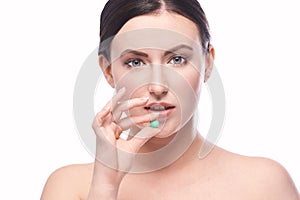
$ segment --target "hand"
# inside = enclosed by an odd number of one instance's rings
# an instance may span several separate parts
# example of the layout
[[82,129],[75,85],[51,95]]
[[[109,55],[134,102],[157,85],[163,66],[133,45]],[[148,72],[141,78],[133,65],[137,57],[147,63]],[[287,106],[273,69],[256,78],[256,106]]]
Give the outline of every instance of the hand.
[[101,174],[102,183],[111,187],[118,186],[126,173],[129,172],[136,154],[139,150],[147,141],[158,133],[159,129],[152,128],[148,125],[140,130],[129,140],[124,140],[120,138],[120,134],[124,131],[137,126],[137,125],[148,124],[153,120],[157,118],[159,114],[147,114],[140,116],[132,116],[120,119],[123,112],[127,112],[134,108],[145,106],[148,100],[147,98],[136,98],[120,102],[125,93],[125,89],[121,89],[105,106],[96,116],[93,123],[93,128],[96,135],[96,158],[95,165],[100,170],[95,171],[96,167],[93,172]]

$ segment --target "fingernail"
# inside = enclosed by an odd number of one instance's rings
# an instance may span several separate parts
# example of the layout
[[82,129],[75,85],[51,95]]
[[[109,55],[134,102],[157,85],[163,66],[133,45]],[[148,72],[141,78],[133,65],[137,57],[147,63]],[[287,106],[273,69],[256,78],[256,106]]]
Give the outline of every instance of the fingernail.
[[139,99],[142,101],[148,101],[149,99],[149,97],[144,97]]

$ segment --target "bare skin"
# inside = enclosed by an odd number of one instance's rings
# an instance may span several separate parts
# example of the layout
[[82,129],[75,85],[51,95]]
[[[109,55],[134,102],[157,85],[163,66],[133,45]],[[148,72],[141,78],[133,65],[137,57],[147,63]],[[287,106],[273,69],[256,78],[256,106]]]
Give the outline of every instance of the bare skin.
[[[158,171],[146,174],[127,174],[123,180],[119,192],[118,199],[173,199],[202,199],[209,200],[213,199],[232,200],[239,199],[248,200],[260,200],[264,199],[277,200],[298,200],[299,198],[295,185],[285,169],[281,165],[274,161],[265,158],[251,157],[247,157],[231,153],[216,146],[207,158],[199,160],[197,156],[198,143],[196,140],[185,155],[186,158],[180,158],[187,163],[176,166],[174,165]],[[93,167],[94,163],[81,165],[70,165],[57,170],[50,177],[45,187],[42,199],[48,200],[55,199],[86,200],[88,197],[89,190],[93,175]]]
[[[204,139],[198,134],[189,148],[178,160],[162,169],[147,173],[137,174],[119,174],[102,166],[98,167],[99,163],[96,162],[89,164],[67,166],[57,170],[50,176],[45,186],[41,200],[65,200],[116,199],[198,199],[211,200],[215,199],[230,200],[260,200],[264,199],[277,200],[299,200],[299,195],[292,180],[286,170],[279,164],[274,161],[264,158],[242,156],[227,151],[216,146],[203,160],[198,158],[199,151]],[[163,12],[159,15],[153,15],[139,16],[128,21],[119,32],[123,32],[148,27],[175,30],[200,43],[199,35],[196,26],[189,20],[177,14]],[[177,119],[175,115],[166,125],[166,131],[158,137],[154,135],[149,139],[139,143],[131,143],[134,147],[134,152],[149,152],[166,145],[174,136],[172,129]],[[126,141],[121,141],[115,133],[116,126],[109,118],[108,108],[104,108],[98,115],[100,119],[96,117],[99,121],[105,120],[107,125],[100,124],[100,129],[111,139],[113,143],[124,149],[128,148]],[[118,68],[118,61],[110,68],[105,68],[106,62],[104,58],[100,56],[99,61],[108,82],[113,88],[126,72],[126,69]],[[199,77],[191,70],[186,70],[181,72],[197,94],[199,87]],[[214,50],[211,46],[210,54],[206,55],[206,72],[203,78],[208,79],[214,57]],[[153,62],[161,62],[159,52],[144,50],[148,55],[147,59]],[[91,198],[91,191],[105,191],[113,195],[106,198]],[[164,88],[156,87],[155,92],[151,91],[150,101],[159,97],[163,92]],[[133,107],[143,105],[147,103],[136,99],[129,104]],[[148,90],[141,90],[137,97],[142,97],[147,94]],[[185,133],[185,137],[190,137],[193,133],[188,128]],[[144,116],[139,122],[146,122],[152,116]],[[168,101],[172,101],[172,96],[166,96]],[[100,196],[106,196],[100,192]],[[98,129],[95,125],[94,130]]]

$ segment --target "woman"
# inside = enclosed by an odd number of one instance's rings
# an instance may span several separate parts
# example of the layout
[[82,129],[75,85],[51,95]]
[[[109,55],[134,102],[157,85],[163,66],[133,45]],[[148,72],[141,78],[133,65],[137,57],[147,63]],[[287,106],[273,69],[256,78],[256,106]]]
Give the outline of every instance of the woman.
[[197,0],[133,0],[129,1],[121,0],[110,0],[106,5],[101,16],[99,58],[99,63],[106,80],[118,92],[96,116],[93,124],[93,128],[97,137],[96,158],[94,163],[90,164],[67,166],[57,170],[49,177],[42,195],[42,199],[200,199],[285,199],[294,200],[299,199],[298,193],[291,179],[285,169],[279,164],[269,159],[243,156],[232,153],[215,146],[205,158],[199,159],[199,151],[204,143],[204,138],[197,133],[196,106],[200,96],[202,83],[208,80],[213,67],[215,52],[211,44],[207,21],[204,13]]

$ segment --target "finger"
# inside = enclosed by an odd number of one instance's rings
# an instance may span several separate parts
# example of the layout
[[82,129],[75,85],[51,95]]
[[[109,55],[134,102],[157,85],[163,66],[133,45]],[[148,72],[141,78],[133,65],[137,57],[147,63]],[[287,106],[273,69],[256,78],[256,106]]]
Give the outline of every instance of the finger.
[[116,115],[115,112],[116,109],[120,103],[122,98],[124,97],[125,93],[125,88],[121,88],[123,89],[120,89],[117,93],[111,100],[111,109],[112,117],[112,121],[118,121],[118,119],[122,116],[119,114]]
[[121,102],[120,101],[125,94],[126,89],[125,88],[124,86],[123,88],[118,91],[115,96],[114,95],[111,101],[111,111],[115,111],[114,110],[119,103],[117,102]]
[[121,134],[122,134],[123,130],[121,127],[122,126],[117,125],[119,124],[113,123],[114,127],[115,140],[116,138],[118,140],[119,139]]
[[132,99],[119,103],[117,107],[113,113],[115,119],[120,119],[121,116],[123,112],[127,111],[133,108],[142,106],[146,105],[149,99],[149,97],[145,97],[147,98],[136,98]]
[[[109,141],[112,144],[114,144],[116,140],[116,137],[117,133],[119,134],[123,131],[117,132],[117,130],[119,131],[114,123],[111,123],[114,125],[107,127],[101,126],[99,127],[97,118],[95,118],[93,122],[93,123],[92,127],[97,138],[100,141],[104,142],[104,143]],[[115,136],[114,134],[115,133]]]
[[125,143],[121,146],[125,146],[126,144],[127,148],[126,150],[132,153],[137,153],[142,146],[149,140],[160,132],[160,130],[158,129],[153,128],[149,127],[146,127],[140,130],[134,137],[129,140],[125,141],[126,140],[120,140],[119,139],[120,143]]
[[105,121],[105,119],[108,115],[110,112],[110,104],[108,103],[101,111],[97,113],[96,117],[98,125],[98,127],[102,126],[104,121]]
[[103,124],[104,120],[107,116],[112,110],[113,103],[112,102],[119,100],[124,94],[125,92],[125,88],[121,88],[123,89],[120,89],[116,95],[110,100],[109,100],[103,108],[99,113],[97,113],[96,117],[98,120],[99,125],[101,126]]
[[143,106],[144,105],[148,102],[149,98],[150,97],[144,97],[140,98],[137,98],[131,99],[119,104],[118,110],[119,109],[123,111],[125,111],[131,109],[135,107]]
[[158,118],[159,114],[160,113],[150,113],[140,116],[133,116],[122,119],[118,122],[118,125],[124,130],[126,130],[135,125],[149,124],[152,121]]
[[112,113],[114,103],[113,102],[119,101],[125,93],[125,88],[121,88],[123,89],[120,89],[116,95],[110,100],[109,100],[103,108],[99,113],[97,113],[96,117],[97,117],[99,125],[102,125],[104,121],[104,120],[111,111]]

